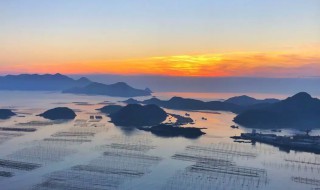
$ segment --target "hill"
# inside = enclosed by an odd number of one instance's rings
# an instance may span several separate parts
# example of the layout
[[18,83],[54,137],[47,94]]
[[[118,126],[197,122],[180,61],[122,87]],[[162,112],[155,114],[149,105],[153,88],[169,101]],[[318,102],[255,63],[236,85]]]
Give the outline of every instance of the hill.
[[80,87],[90,84],[92,82],[88,79],[83,77],[77,80],[75,80],[71,78],[64,75],[58,73],[53,75],[49,74],[40,75],[36,74],[30,74],[12,75],[8,75],[0,77],[0,90],[17,90],[38,91],[61,91],[69,88]]
[[56,108],[55,108],[48,110],[43,113],[38,115],[39,116],[41,116],[47,119],[54,120],[65,120],[74,119],[76,116],[75,112],[71,109],[66,107],[58,107]]
[[137,104],[129,104],[118,111],[110,114],[111,122],[118,126],[132,126],[136,127],[145,126],[150,126],[157,125],[164,121],[167,117],[167,113],[162,109],[155,105],[148,105],[144,106]]
[[205,110],[224,111],[229,111],[237,113],[245,109],[241,106],[232,103],[217,101],[212,101],[206,102],[199,100],[194,99],[177,97],[174,97],[168,100],[162,100],[155,98],[151,98],[151,99],[140,102],[140,103],[145,104],[153,104],[166,108],[180,110]]
[[224,102],[231,103],[242,106],[251,106],[257,104],[271,104],[281,101],[277,99],[266,99],[260,100],[250,97],[246,95],[241,95],[243,96],[238,96],[230,98],[224,101]]
[[304,92],[299,93],[286,99],[270,105],[259,108],[251,109],[246,110],[234,118],[234,121],[239,124],[249,127],[260,128],[291,128],[308,129],[315,128],[319,127],[320,119],[320,100],[316,98],[312,98],[309,94]]
[[99,109],[96,109],[100,111],[103,113],[107,114],[111,114],[120,110],[124,107],[123,106],[117,105],[108,105],[103,107]]
[[77,87],[69,89],[63,91],[63,93],[81,94],[92,95],[105,95],[109,96],[126,97],[147,96],[151,95],[151,93],[147,90],[136,89],[126,84],[127,83],[119,82],[114,84],[110,84],[110,85],[99,83],[93,82],[83,87]]
[[16,115],[15,113],[8,109],[0,109],[0,119],[8,119],[13,116]]

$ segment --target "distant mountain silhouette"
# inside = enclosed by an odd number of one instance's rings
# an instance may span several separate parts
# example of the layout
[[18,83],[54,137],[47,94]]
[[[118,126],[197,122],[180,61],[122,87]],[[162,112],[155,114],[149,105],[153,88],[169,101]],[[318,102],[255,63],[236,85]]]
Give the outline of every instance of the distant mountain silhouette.
[[155,105],[148,105],[144,106],[137,104],[129,104],[118,111],[113,113],[109,115],[111,119],[111,122],[118,126],[131,126],[135,127],[146,126],[150,126],[157,125],[164,121],[167,117],[167,113],[162,109],[159,107]]
[[302,129],[319,128],[320,122],[320,100],[316,98],[312,98],[308,93],[302,92],[297,94],[282,101],[266,106],[260,108],[250,109],[247,110],[235,117],[234,120],[237,123],[248,127],[263,128],[298,128]]
[[244,77],[201,77],[169,76],[141,75],[123,75],[94,74],[90,75],[77,75],[80,76],[85,76],[94,81],[99,82],[109,81],[107,83],[112,83],[122,81],[139,88],[150,87],[153,91],[160,92],[210,92],[233,93],[268,93],[289,94],[293,94],[300,91],[305,91],[314,94],[320,94],[320,88],[318,87],[320,83],[320,77],[310,77],[288,78]]
[[53,75],[49,74],[40,75],[36,74],[29,74],[13,75],[9,75],[1,77],[0,78],[0,90],[18,90],[39,91],[59,91],[71,88],[85,86],[91,83],[91,82],[88,78],[83,77],[77,80],[75,80],[71,78],[60,74],[58,73]]
[[0,109],[0,119],[8,119],[13,116],[16,115],[15,113],[8,109]]
[[281,101],[277,99],[268,99],[260,100],[250,97],[246,95],[241,95],[243,96],[238,96],[230,98],[224,101],[224,102],[231,103],[243,106],[250,106],[256,104],[275,103]]
[[154,92],[150,90],[152,89],[146,88],[145,87],[145,91],[149,92],[150,94]]
[[83,87],[79,87],[68,89],[63,91],[63,93],[83,94],[90,95],[105,95],[109,96],[126,97],[147,96],[151,95],[152,94],[148,91],[139,89],[136,89],[126,84],[127,83],[120,82],[113,84],[108,85],[100,83],[93,82]]
[[[146,100],[138,102],[144,104],[153,104],[166,108],[180,110],[213,110],[218,111],[216,110],[223,111],[229,111],[237,113],[238,112],[242,111],[244,108],[241,106],[234,104],[226,102],[214,101],[205,102],[200,100],[185,98],[178,97],[174,97],[169,100],[161,100],[157,98],[153,98]],[[123,102],[129,103],[136,102],[136,100],[132,99]]]
[[146,96],[151,95],[151,91],[148,87],[144,90],[134,88],[122,82],[117,83],[108,85],[100,83],[93,82],[88,79],[84,77],[77,80],[75,80],[67,76],[58,73],[53,75],[51,74],[46,74],[42,75],[36,74],[31,74],[9,75],[0,77],[0,90],[17,90],[40,91],[61,91],[65,93],[83,94],[92,95],[105,95],[112,96],[125,97]]
[[38,115],[39,116],[41,116],[47,119],[54,120],[65,120],[74,119],[76,116],[75,112],[71,109],[66,107],[58,107],[56,108],[55,108],[48,110],[43,113]]
[[117,105],[108,105],[103,107],[99,109],[96,110],[99,110],[103,113],[107,114],[111,114],[120,110],[124,107],[123,106]]
[[132,98],[127,99],[129,100],[121,101],[127,104],[138,104],[141,102],[137,100]]

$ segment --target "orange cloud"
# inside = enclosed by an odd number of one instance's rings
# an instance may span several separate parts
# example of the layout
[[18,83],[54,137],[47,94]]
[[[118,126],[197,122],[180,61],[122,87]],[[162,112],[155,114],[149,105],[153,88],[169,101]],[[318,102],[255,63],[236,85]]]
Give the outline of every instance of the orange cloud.
[[315,51],[308,51],[304,52],[242,52],[237,52],[214,54],[188,55],[165,56],[111,61],[87,61],[59,64],[30,64],[6,66],[0,66],[0,70],[6,72],[51,73],[59,72],[68,74],[81,73],[87,73],[136,75],[140,74],[153,75],[188,76],[206,76],[210,77],[233,76],[287,77],[304,76],[314,76],[320,74],[320,54]]

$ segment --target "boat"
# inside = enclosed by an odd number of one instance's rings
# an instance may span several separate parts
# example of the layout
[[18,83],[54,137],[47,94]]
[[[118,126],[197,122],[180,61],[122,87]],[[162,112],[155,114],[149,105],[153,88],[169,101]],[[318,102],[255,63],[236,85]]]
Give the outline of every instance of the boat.
[[239,129],[239,126],[233,125],[229,126],[234,129]]

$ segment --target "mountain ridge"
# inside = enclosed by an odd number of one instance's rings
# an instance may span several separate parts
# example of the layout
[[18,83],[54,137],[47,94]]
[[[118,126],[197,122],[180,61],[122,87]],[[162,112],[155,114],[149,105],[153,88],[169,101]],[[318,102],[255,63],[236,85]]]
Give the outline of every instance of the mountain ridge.
[[94,95],[102,95],[122,97],[126,97],[147,96],[151,95],[151,91],[148,87],[144,90],[134,88],[123,82],[119,82],[112,84],[106,84],[94,82],[85,77],[82,77],[78,79],[74,79],[65,75],[59,73],[54,74],[26,74],[12,75],[0,76],[0,90],[10,90],[33,91],[59,91],[65,93],[81,94]]
[[317,128],[320,122],[320,100],[316,98],[312,98],[308,93],[304,92],[300,92],[286,99],[276,103],[261,108],[249,109],[240,114],[234,118],[234,121],[239,124],[247,127],[270,128],[276,128],[280,127],[287,128],[298,128],[302,129]]

